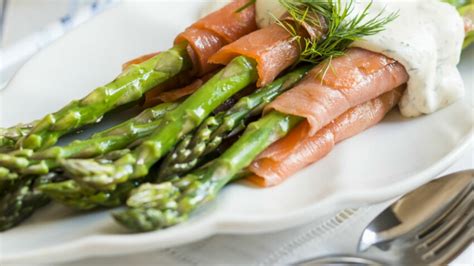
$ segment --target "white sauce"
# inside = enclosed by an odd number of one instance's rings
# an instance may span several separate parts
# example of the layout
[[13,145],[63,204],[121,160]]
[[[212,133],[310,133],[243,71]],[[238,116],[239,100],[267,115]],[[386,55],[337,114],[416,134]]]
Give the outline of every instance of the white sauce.
[[[386,15],[397,10],[400,17],[387,25],[385,30],[375,35],[366,37],[362,40],[356,41],[352,46],[359,47],[383,54],[396,60],[404,65],[410,77],[407,88],[399,104],[401,112],[404,116],[411,117],[432,113],[452,103],[464,95],[464,85],[459,72],[456,67],[459,62],[464,36],[464,27],[463,20],[458,14],[455,8],[438,0],[375,0],[370,11],[375,15],[385,8]],[[284,11],[277,0],[257,0],[257,22],[260,27],[266,26],[273,21],[272,14],[278,18]],[[365,1],[357,1],[353,14],[357,14],[368,3]],[[217,9],[228,1],[213,2],[213,7]]]
[[372,8],[373,13],[379,12],[385,7],[386,12],[391,12],[399,10],[399,18],[387,25],[385,30],[375,35],[366,37],[362,40],[354,42],[353,46],[363,48],[386,55],[403,64],[409,75],[408,87],[403,96],[399,105],[401,112],[404,116],[411,117],[432,113],[452,103],[464,95],[464,86],[463,81],[457,68],[460,58],[464,36],[464,27],[463,20],[459,15],[454,7],[436,0],[408,0],[403,1],[376,1]]

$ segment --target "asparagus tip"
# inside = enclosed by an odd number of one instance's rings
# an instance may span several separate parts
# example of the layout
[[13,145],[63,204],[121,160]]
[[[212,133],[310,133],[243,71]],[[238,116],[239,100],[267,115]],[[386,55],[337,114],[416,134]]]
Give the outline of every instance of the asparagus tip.
[[181,214],[175,210],[166,210],[162,211],[154,208],[131,208],[123,211],[115,212],[112,214],[114,218],[118,223],[131,230],[137,232],[146,232],[164,228],[174,225],[183,221],[187,219],[187,216]]

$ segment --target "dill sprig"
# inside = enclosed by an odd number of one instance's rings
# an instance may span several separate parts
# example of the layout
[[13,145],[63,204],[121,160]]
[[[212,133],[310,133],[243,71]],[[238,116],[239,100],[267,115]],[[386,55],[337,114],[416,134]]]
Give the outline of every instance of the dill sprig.
[[[327,58],[343,55],[345,51],[352,42],[366,36],[372,35],[384,30],[385,25],[397,18],[398,14],[397,12],[384,15],[385,11],[383,10],[371,18],[368,17],[372,2],[367,4],[360,14],[352,15],[354,8],[354,1],[350,0],[345,5],[341,4],[341,0],[279,0],[281,4],[285,7],[289,14],[296,23],[293,23],[275,18],[277,23],[288,31],[298,43],[301,49],[300,60],[316,64]],[[313,27],[325,28],[327,30],[324,35],[317,38],[310,36],[303,37],[299,35],[301,26],[304,24]],[[320,21],[322,17],[325,21]]]

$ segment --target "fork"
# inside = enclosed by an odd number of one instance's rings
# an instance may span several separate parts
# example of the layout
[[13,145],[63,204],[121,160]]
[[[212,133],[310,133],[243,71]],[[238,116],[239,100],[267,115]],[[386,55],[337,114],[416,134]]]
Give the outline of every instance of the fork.
[[[359,251],[367,251],[356,255],[336,255],[321,257],[303,262],[302,265],[350,264],[375,265],[391,264],[396,265],[407,265],[446,264],[462,252],[467,245],[474,239],[474,197],[473,184],[474,170],[470,170],[452,174],[433,181],[406,195],[393,204],[370,223],[364,231],[359,244]],[[415,209],[414,206],[422,208]]]

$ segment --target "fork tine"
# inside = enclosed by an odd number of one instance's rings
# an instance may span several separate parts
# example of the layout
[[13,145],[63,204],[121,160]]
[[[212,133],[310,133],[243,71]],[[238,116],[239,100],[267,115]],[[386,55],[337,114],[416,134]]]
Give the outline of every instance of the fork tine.
[[472,222],[473,220],[471,219],[470,223],[459,231],[455,238],[445,246],[444,246],[442,250],[437,250],[431,258],[431,264],[440,265],[449,263],[451,261],[458,255],[471,243],[474,238],[474,225]]
[[[415,253],[419,254],[422,257],[423,261],[430,260],[430,261],[437,260],[453,252],[453,250],[456,246],[461,245],[466,241],[473,238],[472,232],[470,229],[470,225],[473,220],[474,212],[472,209],[472,204],[474,200],[474,193],[470,192],[459,204],[446,215],[445,215],[443,220],[432,226],[432,227],[428,234],[424,234],[419,240],[415,249]],[[460,232],[464,232],[465,234],[460,235]]]
[[468,223],[473,214],[472,209],[472,205],[474,198],[474,194],[470,193],[458,206],[447,215],[445,217],[442,221],[433,226],[429,234],[423,235],[419,237],[419,244],[417,248],[421,250],[426,247],[431,248],[437,245],[438,242],[440,242],[440,238],[444,238],[446,234],[450,232],[453,228],[458,226],[462,223]]
[[450,219],[446,218],[453,213],[457,213],[460,206],[471,194],[472,188],[472,183],[463,189],[457,196],[455,200],[451,204],[448,208],[438,215],[439,216],[417,234],[417,240],[421,239],[425,239],[426,237],[431,235],[435,232],[437,232],[439,226],[443,224],[446,221]]

